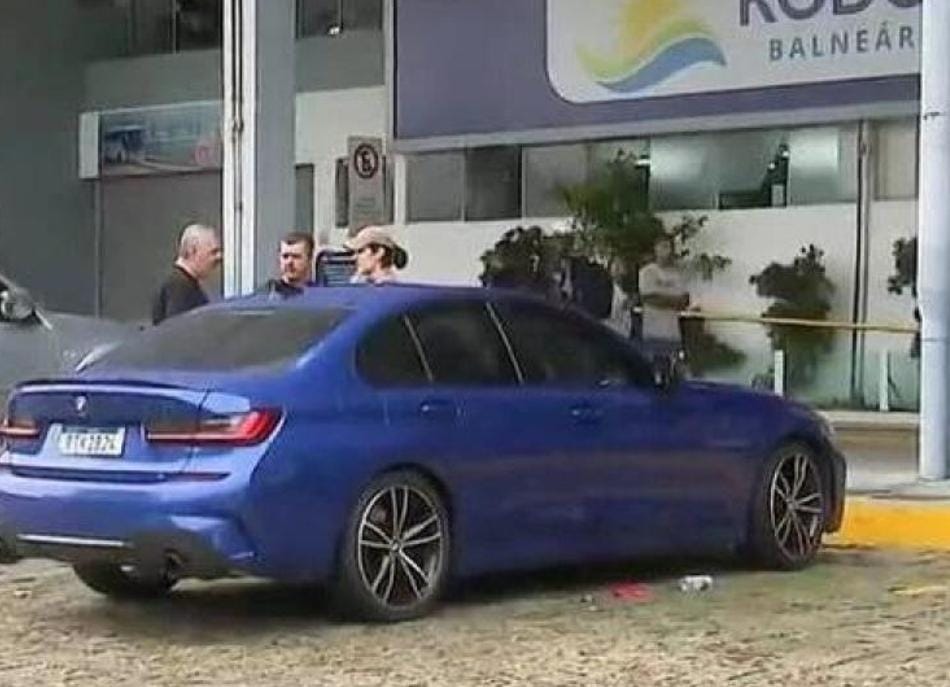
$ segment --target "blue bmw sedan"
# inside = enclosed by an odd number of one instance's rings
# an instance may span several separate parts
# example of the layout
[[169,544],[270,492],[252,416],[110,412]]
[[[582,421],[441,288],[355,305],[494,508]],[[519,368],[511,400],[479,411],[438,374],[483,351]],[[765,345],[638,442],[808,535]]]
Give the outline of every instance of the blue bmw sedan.
[[255,296],[201,308],[140,334],[73,377],[20,384],[11,398],[0,431],[0,556],[6,563],[34,556],[68,562],[86,585],[107,596],[140,598],[167,593],[182,578],[211,579],[236,574],[329,585],[334,600],[358,617],[390,622],[429,612],[453,577],[654,555],[737,553],[772,568],[797,569],[813,559],[824,534],[840,527],[846,467],[826,424],[813,412],[775,396],[723,385],[676,379],[667,366],[650,364],[631,344],[581,314],[520,294],[495,290],[389,285],[314,289],[286,302]]

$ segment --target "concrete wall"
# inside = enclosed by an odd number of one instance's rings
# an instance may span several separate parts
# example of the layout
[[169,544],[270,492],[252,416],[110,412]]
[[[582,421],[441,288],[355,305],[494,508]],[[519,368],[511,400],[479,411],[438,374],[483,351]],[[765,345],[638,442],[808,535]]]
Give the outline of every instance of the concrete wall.
[[326,240],[334,226],[335,214],[335,159],[347,156],[347,136],[354,135],[383,137],[385,133],[386,88],[376,87],[301,93],[297,95],[296,129],[296,163],[314,165],[314,227],[322,240]]
[[69,0],[44,0],[40,2],[6,2],[0,29],[0,269],[33,291],[36,297],[48,307],[77,311],[91,311],[94,297],[93,248],[93,188],[78,181],[77,141],[78,117],[83,99],[83,66],[86,60],[115,52],[115,42],[121,40],[113,22],[105,21],[112,8],[103,3],[85,4]]
[[[887,279],[894,271],[892,250],[894,242],[899,239],[908,239],[917,235],[918,221],[917,217],[918,205],[915,200],[881,201],[873,203],[870,210],[869,281],[868,320],[872,322],[914,326],[913,311],[916,304],[908,289],[901,296],[887,292]],[[883,351],[889,352],[891,383],[891,406],[896,409],[916,409],[919,395],[919,360],[910,358],[912,335],[875,333],[866,335],[866,352],[864,366],[866,399],[874,403],[878,397],[879,361]]]
[[[221,77],[222,54],[220,50],[205,50],[100,61],[88,64],[84,76],[85,89],[84,110],[103,110],[194,101],[220,100],[223,92]],[[310,37],[297,41],[297,91],[302,92],[375,86],[384,84],[384,50],[381,32],[353,30],[334,37]]]
[[[698,301],[705,310],[758,316],[769,306],[770,300],[759,297],[748,279],[774,261],[789,264],[802,247],[811,243],[823,250],[826,275],[835,287],[829,320],[850,321],[854,293],[855,237],[857,212],[854,204],[840,204],[710,213],[707,228],[696,249],[721,253],[731,258],[732,264],[712,281],[698,284]],[[719,338],[747,354],[746,362],[737,369],[721,373],[727,380],[750,384],[753,375],[767,371],[772,361],[772,354],[766,328],[758,324],[722,322],[713,324],[708,328]],[[850,394],[850,334],[835,333],[833,349],[822,362],[823,374],[818,375],[815,385],[803,393],[809,400],[822,402],[847,401]]]

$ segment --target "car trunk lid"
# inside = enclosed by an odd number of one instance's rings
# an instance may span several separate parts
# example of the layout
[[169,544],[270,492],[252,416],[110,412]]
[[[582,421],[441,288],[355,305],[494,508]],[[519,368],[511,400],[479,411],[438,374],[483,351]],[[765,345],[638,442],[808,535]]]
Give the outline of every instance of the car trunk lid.
[[195,449],[186,444],[159,444],[147,440],[146,427],[152,425],[195,425],[198,421],[208,390],[138,380],[134,381],[35,383],[20,387],[9,401],[10,421],[31,422],[36,426],[37,436],[32,440],[17,441],[11,447],[8,460],[13,471],[26,475],[87,479],[100,477],[118,481],[162,481],[182,471]]

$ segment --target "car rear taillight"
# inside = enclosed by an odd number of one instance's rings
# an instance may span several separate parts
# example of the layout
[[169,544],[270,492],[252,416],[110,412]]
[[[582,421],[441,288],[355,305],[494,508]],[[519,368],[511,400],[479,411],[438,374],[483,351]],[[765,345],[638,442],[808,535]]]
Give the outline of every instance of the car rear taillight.
[[34,420],[26,418],[12,418],[8,417],[0,421],[0,439],[9,440],[26,440],[35,439],[40,436],[40,427]]
[[184,424],[161,422],[145,424],[145,435],[148,442],[199,445],[231,445],[242,446],[258,444],[269,437],[280,420],[280,411],[268,409],[256,410],[245,413],[204,418],[195,423]]

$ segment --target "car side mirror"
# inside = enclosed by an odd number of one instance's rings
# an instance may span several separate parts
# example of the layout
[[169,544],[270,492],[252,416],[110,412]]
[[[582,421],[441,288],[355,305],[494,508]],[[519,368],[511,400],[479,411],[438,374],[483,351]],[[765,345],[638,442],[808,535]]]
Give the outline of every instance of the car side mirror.
[[667,355],[655,355],[652,362],[654,385],[660,390],[665,392],[673,390],[680,382],[682,378],[682,366],[678,355],[674,354]]
[[24,322],[34,315],[36,311],[36,304],[28,292],[21,290],[9,289],[0,294],[0,317],[8,321],[18,323]]

